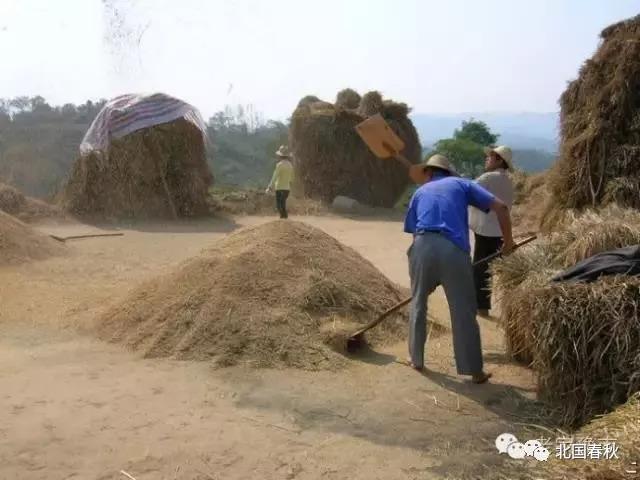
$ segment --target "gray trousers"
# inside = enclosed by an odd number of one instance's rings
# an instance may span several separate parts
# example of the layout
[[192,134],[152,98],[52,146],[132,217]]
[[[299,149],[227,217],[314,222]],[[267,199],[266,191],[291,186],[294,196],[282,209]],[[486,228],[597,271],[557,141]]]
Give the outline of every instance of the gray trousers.
[[424,353],[426,338],[427,298],[441,284],[448,302],[451,320],[454,353],[458,375],[473,375],[483,371],[483,364],[480,333],[476,317],[477,310],[472,266],[469,255],[439,233],[427,233],[415,237],[414,242],[408,252],[412,294],[409,333],[409,350],[412,362],[417,367],[424,367]]

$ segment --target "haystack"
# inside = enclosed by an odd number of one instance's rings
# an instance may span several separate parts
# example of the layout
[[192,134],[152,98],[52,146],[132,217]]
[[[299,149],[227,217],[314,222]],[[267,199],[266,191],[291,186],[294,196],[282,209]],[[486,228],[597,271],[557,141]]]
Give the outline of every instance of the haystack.
[[38,232],[14,217],[0,210],[0,265],[17,264],[32,260],[41,260],[56,255],[64,254],[65,247],[57,241]]
[[[124,96],[123,100],[115,99],[108,103],[92,125],[81,147],[82,154],[74,165],[68,181],[60,197],[60,202],[64,209],[83,217],[103,219],[134,218],[171,218],[202,215],[208,213],[207,196],[213,178],[206,161],[204,127],[197,110],[185,103],[164,95],[159,94],[146,97]],[[117,102],[127,102],[124,107]],[[148,112],[156,112],[155,116]]]
[[540,230],[544,212],[549,200],[549,195],[547,181],[547,172],[542,172],[535,174],[527,174],[517,170],[512,176],[515,194],[514,204],[511,211],[511,215],[514,232],[520,235],[536,233]]
[[[640,208],[640,97],[640,15],[631,19],[610,26],[601,33],[602,42],[593,57],[583,65],[576,80],[570,83],[560,100],[561,110],[561,134],[560,157],[550,176],[551,191],[554,199],[551,209],[581,208],[616,203],[628,207]],[[553,214],[546,220],[554,220]]]
[[640,278],[624,276],[605,277],[593,283],[549,283],[555,274],[581,260],[597,253],[640,243],[640,215],[636,212],[611,208],[599,214],[587,213],[577,217],[563,227],[563,232],[544,237],[538,244],[526,247],[510,256],[493,263],[494,284],[501,307],[507,347],[515,358],[529,363],[537,375],[539,396],[557,409],[558,419],[562,424],[572,427],[580,425],[594,416],[609,411],[640,389],[640,358],[637,354],[640,349]]
[[344,90],[339,96],[337,105],[319,102],[302,101],[292,115],[290,131],[290,145],[294,154],[294,165],[297,179],[302,185],[304,195],[330,204],[337,195],[352,198],[365,205],[390,208],[394,206],[408,185],[408,175],[406,167],[393,160],[381,160],[374,156],[353,128],[368,116],[380,112],[391,127],[405,142],[404,154],[411,162],[418,163],[421,157],[421,149],[417,132],[408,116],[409,112],[407,105],[383,100],[379,92],[369,92],[362,97],[357,109],[353,109],[356,91],[347,95]]
[[1,210],[25,222],[54,218],[64,218],[64,213],[57,207],[37,199],[26,196],[21,192],[12,186],[0,182],[0,210]]
[[[240,230],[169,274],[144,284],[100,320],[98,331],[101,338],[123,343],[149,357],[173,357],[183,359],[212,360],[222,366],[241,363],[257,367],[289,366],[311,370],[336,368],[344,364],[345,331],[351,331],[400,300],[406,294],[357,253],[323,232],[306,224],[292,221],[275,221],[259,226]],[[374,344],[396,340],[405,335],[406,319],[400,314],[382,324],[368,339]],[[343,338],[343,344],[336,344],[335,340]]]

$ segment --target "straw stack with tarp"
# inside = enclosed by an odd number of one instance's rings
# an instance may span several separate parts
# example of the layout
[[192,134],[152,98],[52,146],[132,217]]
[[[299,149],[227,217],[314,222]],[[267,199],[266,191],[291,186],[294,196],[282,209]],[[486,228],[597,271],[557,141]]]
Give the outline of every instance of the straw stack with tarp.
[[356,132],[355,126],[369,116],[380,113],[392,129],[405,143],[404,155],[413,163],[419,163],[421,156],[421,148],[416,130],[408,116],[410,110],[406,104],[384,100],[378,92],[370,92],[360,97],[355,91],[349,89],[339,92],[335,104],[320,101],[315,97],[309,96],[302,99],[291,117],[290,144],[294,157],[294,166],[296,173],[296,181],[300,183],[305,196],[330,204],[338,196],[350,197],[365,205],[392,208],[408,186],[408,175],[406,167],[398,162],[378,159],[370,150]]
[[205,157],[206,128],[197,109],[182,101],[164,94],[148,95],[123,95],[108,102],[91,125],[80,147],[81,155],[75,163],[59,200],[64,209],[83,217],[98,218],[174,218],[207,214],[208,190],[213,180]]
[[561,110],[561,132],[560,157],[550,176],[550,183],[553,200],[545,220],[550,226],[566,208],[581,208],[616,203],[623,206],[640,208],[640,102],[640,15],[610,26],[601,32],[602,42],[593,57],[584,63],[577,79],[570,83],[560,100]]
[[572,214],[560,233],[555,233],[493,264],[494,286],[500,305],[507,346],[513,357],[528,363],[536,372],[540,399],[547,401],[556,410],[560,424],[572,427],[579,426],[598,414],[606,413],[640,389],[640,277],[624,275],[605,276],[593,282],[550,282],[556,274],[582,260],[598,253],[640,243],[640,213],[611,207],[599,213],[588,212],[578,216]]

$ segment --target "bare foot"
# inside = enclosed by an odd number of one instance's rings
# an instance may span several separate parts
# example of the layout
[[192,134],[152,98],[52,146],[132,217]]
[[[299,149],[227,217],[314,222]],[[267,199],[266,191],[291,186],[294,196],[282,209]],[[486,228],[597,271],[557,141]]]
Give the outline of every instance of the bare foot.
[[396,359],[396,363],[411,367],[415,370],[420,372],[424,370],[424,366],[418,366],[414,365],[410,358],[409,358],[402,360]]

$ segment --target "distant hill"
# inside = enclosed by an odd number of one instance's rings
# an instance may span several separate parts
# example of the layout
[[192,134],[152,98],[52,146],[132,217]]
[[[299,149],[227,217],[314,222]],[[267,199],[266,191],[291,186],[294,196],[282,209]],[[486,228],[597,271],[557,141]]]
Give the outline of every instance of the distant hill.
[[514,151],[514,160],[520,168],[528,172],[537,172],[549,168],[554,161],[558,147],[558,123],[559,117],[557,113],[535,113],[531,112],[515,113],[488,113],[471,112],[456,114],[425,114],[415,113],[410,116],[419,134],[424,149],[428,152],[434,143],[443,138],[448,138],[452,136],[454,130],[460,126],[463,120],[474,119],[484,121],[490,127],[492,131],[500,135],[499,143],[509,145]]
[[428,147],[440,139],[451,137],[455,128],[459,127],[462,121],[472,118],[486,122],[493,131],[499,134],[501,143],[509,144],[512,148],[537,149],[553,153],[557,152],[558,132],[558,114],[553,112],[547,113],[486,113],[471,112],[456,114],[427,114],[415,113],[411,115],[412,120],[418,131],[423,145]]

